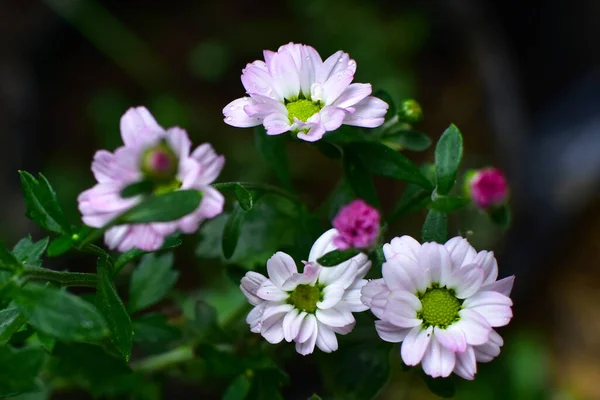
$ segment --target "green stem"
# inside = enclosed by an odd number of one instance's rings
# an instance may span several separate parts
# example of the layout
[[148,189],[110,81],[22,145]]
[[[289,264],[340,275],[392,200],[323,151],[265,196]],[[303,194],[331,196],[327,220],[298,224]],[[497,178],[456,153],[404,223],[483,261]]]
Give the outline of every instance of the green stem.
[[27,279],[32,280],[42,280],[55,283],[64,286],[73,286],[96,287],[98,280],[97,275],[89,273],[67,272],[62,272],[36,267],[27,267],[22,272],[22,276]]
[[136,371],[145,372],[154,372],[166,369],[174,365],[190,361],[194,358],[194,349],[188,345],[186,346],[181,346],[161,354],[151,356],[133,363],[131,364],[131,368]]
[[278,195],[289,199],[296,203],[299,203],[299,199],[293,194],[285,190],[275,186],[266,184],[259,183],[245,182],[225,182],[221,183],[215,183],[211,185],[216,189],[221,190],[234,190],[237,185],[239,185],[249,190],[253,190],[273,193]]

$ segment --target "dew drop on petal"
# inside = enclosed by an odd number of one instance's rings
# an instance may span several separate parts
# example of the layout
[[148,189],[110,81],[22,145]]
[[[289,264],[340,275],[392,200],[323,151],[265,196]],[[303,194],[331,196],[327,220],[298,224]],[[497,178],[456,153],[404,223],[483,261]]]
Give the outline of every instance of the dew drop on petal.
[[234,119],[230,116],[229,116],[225,119],[228,121],[232,121]]

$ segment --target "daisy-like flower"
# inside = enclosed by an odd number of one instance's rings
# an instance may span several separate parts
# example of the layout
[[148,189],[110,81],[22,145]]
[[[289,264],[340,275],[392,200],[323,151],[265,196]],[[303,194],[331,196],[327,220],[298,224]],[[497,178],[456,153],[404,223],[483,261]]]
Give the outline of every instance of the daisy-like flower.
[[248,95],[228,104],[223,110],[225,123],[237,127],[251,127],[263,124],[269,135],[277,135],[289,131],[297,133],[298,138],[307,141],[318,141],[326,132],[338,129],[342,124],[373,128],[383,124],[388,104],[377,98],[370,95],[372,91],[370,84],[352,83],[356,69],[356,62],[346,53],[339,51],[323,61],[315,49],[306,45],[290,43],[279,48],[277,52],[264,50],[264,61],[258,60],[246,66],[242,73],[241,79]]
[[360,300],[360,290],[367,282],[364,278],[371,265],[366,255],[362,253],[335,267],[322,267],[316,262],[319,257],[336,249],[332,239],[338,234],[334,228],[323,234],[314,244],[302,273],[298,272],[295,262],[290,256],[282,252],[278,252],[267,261],[268,278],[256,272],[248,272],[241,282],[241,289],[251,304],[255,306],[246,319],[252,332],[259,333],[269,342],[275,344],[283,340],[295,342],[297,352],[303,355],[311,354],[316,346],[324,352],[332,352],[338,349],[336,334],[344,335],[353,330],[355,319],[352,313],[364,311],[368,309]]
[[120,147],[112,153],[103,149],[97,152],[92,163],[92,171],[98,183],[93,187],[81,193],[78,198],[80,212],[86,225],[100,229],[118,216],[139,203],[144,198],[140,195],[124,198],[120,195],[123,189],[132,184],[143,181],[151,182],[153,194],[161,194],[182,189],[196,189],[203,192],[202,201],[196,210],[176,221],[156,223],[121,225],[108,229],[105,234],[105,242],[112,249],[117,249],[122,252],[135,248],[147,251],[158,250],[162,245],[165,237],[179,230],[185,233],[192,233],[196,231],[203,220],[217,216],[222,212],[224,201],[222,194],[210,186],[220,173],[224,163],[224,157],[216,154],[210,144],[203,144],[190,153],[191,143],[185,130],[177,127],[166,129],[160,126],[145,107],[130,108],[121,118],[120,127],[124,146]]
[[401,355],[405,365],[414,366],[420,363],[425,373],[433,377],[447,377],[453,372],[465,379],[473,379],[477,369],[476,362],[489,362],[499,354],[504,341],[493,328],[507,325],[512,317],[512,302],[509,296],[514,280],[514,275],[497,281],[498,267],[493,253],[486,251],[477,252],[464,238],[456,237],[443,244],[431,243],[420,244],[408,235],[393,240],[383,248],[386,260],[382,268],[383,279],[371,280],[362,290],[362,300],[379,320],[375,323],[378,334],[383,340],[391,342],[402,342]]

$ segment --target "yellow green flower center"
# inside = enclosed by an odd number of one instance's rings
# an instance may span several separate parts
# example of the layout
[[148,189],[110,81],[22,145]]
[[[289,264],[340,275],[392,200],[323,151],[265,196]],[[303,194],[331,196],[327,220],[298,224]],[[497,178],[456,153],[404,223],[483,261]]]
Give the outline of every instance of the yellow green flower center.
[[322,109],[322,105],[306,99],[299,99],[292,102],[287,103],[286,106],[290,123],[294,123],[294,117],[301,121],[305,122],[311,117]]
[[322,285],[313,286],[304,284],[297,286],[290,294],[288,299],[288,303],[293,305],[297,309],[310,313],[314,313],[317,308],[317,302],[321,301],[323,297],[322,292]]
[[454,291],[443,287],[434,287],[426,289],[425,293],[419,295],[419,297],[422,307],[418,314],[418,318],[422,319],[425,326],[436,326],[442,328],[447,327],[459,319],[459,312],[462,307],[459,299],[455,296]]

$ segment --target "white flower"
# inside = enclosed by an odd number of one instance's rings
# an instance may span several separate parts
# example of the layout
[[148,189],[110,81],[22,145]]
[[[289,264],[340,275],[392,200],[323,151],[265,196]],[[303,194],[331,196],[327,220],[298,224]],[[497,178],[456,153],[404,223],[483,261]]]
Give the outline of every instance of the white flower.
[[499,354],[504,341],[493,328],[507,325],[512,317],[512,302],[509,296],[514,280],[514,275],[497,281],[498,271],[497,263],[492,252],[482,251],[478,253],[464,238],[456,237],[443,244],[431,243],[420,244],[408,235],[394,239],[383,247],[386,260],[382,268],[383,279],[371,280],[362,290],[362,300],[380,320],[375,323],[378,334],[384,340],[390,342],[402,342],[401,355],[404,362],[411,367],[420,363],[425,373],[433,377],[448,377],[452,372],[466,379],[473,379],[477,369],[476,362],[489,362]]
[[259,333],[270,343],[279,343],[284,339],[289,342],[295,341],[297,353],[305,355],[313,352],[315,345],[324,352],[334,352],[338,347],[336,333],[344,335],[350,332],[356,323],[352,313],[369,309],[360,300],[360,290],[367,282],[364,278],[371,265],[366,255],[362,253],[335,267],[322,267],[315,261],[321,256],[336,249],[332,239],[338,235],[337,230],[331,229],[323,234],[314,244],[302,273],[298,272],[294,260],[288,255],[279,251],[267,261],[268,278],[256,272],[248,272],[242,280],[240,288],[254,308],[248,315],[246,320],[252,332]]

